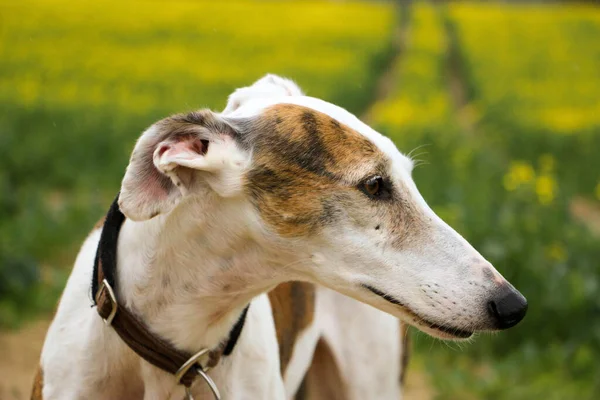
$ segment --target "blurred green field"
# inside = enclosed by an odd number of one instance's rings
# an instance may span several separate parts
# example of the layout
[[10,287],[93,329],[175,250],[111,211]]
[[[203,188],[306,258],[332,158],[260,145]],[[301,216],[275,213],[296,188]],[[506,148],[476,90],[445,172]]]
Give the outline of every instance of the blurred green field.
[[600,73],[600,8],[580,5],[518,5],[471,3],[437,4],[414,2],[409,11],[406,40],[395,68],[392,95],[373,104],[376,83],[393,55],[392,37],[398,15],[390,3],[175,1],[166,6],[149,0],[107,1],[80,4],[64,0],[0,1],[0,327],[14,326],[35,312],[53,309],[83,236],[104,211],[115,194],[134,141],[146,126],[170,113],[208,106],[220,110],[230,92],[270,72],[294,78],[308,93],[361,113],[369,106],[374,127],[392,138],[404,153],[416,148],[414,155],[425,163],[414,170],[414,178],[426,200],[528,297],[530,313],[518,327],[491,337],[484,335],[468,345],[446,345],[415,333],[416,353],[441,399],[600,399],[600,237],[589,234],[594,215],[573,211],[575,203],[600,216]]
[[391,54],[391,34],[394,23],[394,14],[389,4],[305,2],[239,2],[179,1],[164,3],[149,1],[117,1],[75,2],[64,0],[27,0],[16,2],[1,0],[0,6],[0,209],[0,326],[11,326],[24,318],[29,310],[52,309],[83,237],[103,213],[117,191],[135,139],[151,123],[172,113],[204,107],[224,108],[227,97],[235,88],[248,85],[268,72],[284,75],[296,80],[308,94],[324,98],[358,112],[370,102],[376,78]]
[[[444,345],[417,334],[417,352],[442,399],[596,399],[600,394],[600,371],[597,360],[600,355],[600,242],[570,211],[575,201],[585,201],[593,211],[599,207],[600,158],[596,154],[600,146],[600,41],[600,10],[592,7],[482,5],[459,3],[437,8],[419,3],[413,9],[406,50],[397,70],[397,93],[377,106],[374,115],[376,126],[406,151],[426,144],[416,152],[427,164],[414,170],[414,178],[424,196],[437,212],[479,249],[530,301],[528,316],[517,327],[492,337],[482,336],[467,346]],[[464,94],[457,93],[452,83],[457,75],[462,82]]]

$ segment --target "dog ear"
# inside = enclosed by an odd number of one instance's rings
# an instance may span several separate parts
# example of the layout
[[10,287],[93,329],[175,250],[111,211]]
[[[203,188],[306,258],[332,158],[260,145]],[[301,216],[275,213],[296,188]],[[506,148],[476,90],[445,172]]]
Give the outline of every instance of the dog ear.
[[211,175],[221,175],[230,170],[241,170],[244,166],[245,155],[238,147],[235,140],[237,135],[234,128],[217,115],[208,110],[176,115],[157,122],[142,135],[136,144],[122,182],[119,203],[121,211],[130,219],[139,221],[149,219],[157,215],[169,212],[177,205],[182,197],[195,190],[204,182],[209,183]]
[[223,112],[225,114],[234,111],[247,101],[254,98],[265,98],[283,96],[302,96],[303,93],[299,86],[291,80],[272,74],[268,74],[250,86],[238,89],[234,93],[229,96],[227,105]]

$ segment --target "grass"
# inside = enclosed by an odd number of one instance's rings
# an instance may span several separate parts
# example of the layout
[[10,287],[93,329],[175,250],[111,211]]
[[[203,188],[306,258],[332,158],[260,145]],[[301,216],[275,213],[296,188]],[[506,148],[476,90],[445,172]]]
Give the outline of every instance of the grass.
[[[441,398],[530,399],[597,398],[600,388],[595,361],[600,355],[599,291],[600,287],[600,241],[569,214],[572,200],[584,195],[597,208],[600,162],[594,151],[600,147],[599,113],[600,71],[597,67],[599,45],[595,39],[600,28],[599,11],[591,6],[520,6],[459,3],[437,8],[423,3],[414,4],[407,46],[396,72],[398,86],[393,97],[374,109],[375,124],[405,151],[423,145],[421,158],[430,163],[414,170],[414,178],[424,196],[434,209],[490,260],[503,275],[525,294],[531,304],[528,315],[519,326],[494,336],[482,336],[467,346],[444,346],[418,334],[416,350]],[[458,104],[451,90],[452,73],[462,78],[467,105]]]
[[296,80],[308,94],[326,99],[358,113],[369,101],[375,81],[390,54],[394,13],[390,5],[361,3],[339,4],[320,2],[241,2],[175,1],[168,4],[154,1],[120,1],[74,2],[63,0],[26,0],[18,2],[0,0],[0,191],[0,326],[13,326],[31,310],[52,309],[83,236],[102,214],[116,193],[134,141],[149,124],[172,113],[204,107],[221,109],[234,88],[248,85],[268,72],[281,74]]

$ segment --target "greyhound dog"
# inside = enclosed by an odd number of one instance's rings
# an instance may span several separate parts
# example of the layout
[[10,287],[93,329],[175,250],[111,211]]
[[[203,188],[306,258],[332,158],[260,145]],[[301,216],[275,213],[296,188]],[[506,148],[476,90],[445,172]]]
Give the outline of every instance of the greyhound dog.
[[[233,95],[224,113],[203,110],[171,116],[152,125],[137,140],[118,195],[104,221],[84,242],[47,335],[32,398],[57,399],[158,399],[221,396],[226,399],[288,399],[310,362],[310,346],[322,335],[318,315],[311,330],[311,305],[318,301],[318,284],[389,313],[435,337],[460,340],[471,337],[474,332],[504,329],[516,324],[526,315],[527,301],[482,256],[428,207],[411,179],[412,161],[397,150],[393,143],[343,109],[319,99],[289,93],[284,80],[280,94],[250,96],[243,91]],[[281,78],[267,77],[263,85]],[[302,336],[291,333],[303,328]]]

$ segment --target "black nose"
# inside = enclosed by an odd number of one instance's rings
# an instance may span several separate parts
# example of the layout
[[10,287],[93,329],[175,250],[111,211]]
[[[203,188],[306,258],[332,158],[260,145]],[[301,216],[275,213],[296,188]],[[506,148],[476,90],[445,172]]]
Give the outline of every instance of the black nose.
[[502,289],[488,304],[488,311],[492,317],[496,322],[498,329],[506,329],[512,327],[521,321],[524,317],[527,311],[528,307],[527,301],[524,296],[510,285],[505,285]]

